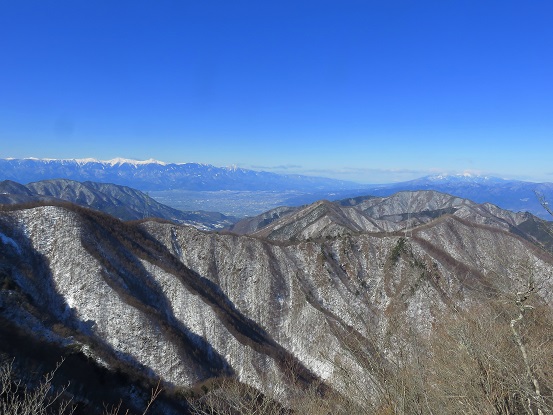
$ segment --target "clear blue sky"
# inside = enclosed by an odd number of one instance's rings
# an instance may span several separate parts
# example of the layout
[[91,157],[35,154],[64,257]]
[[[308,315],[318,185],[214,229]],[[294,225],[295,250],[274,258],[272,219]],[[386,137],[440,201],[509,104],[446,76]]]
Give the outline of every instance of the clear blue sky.
[[239,166],[281,172],[313,174],[371,183],[405,180],[436,172],[472,171],[538,181],[553,181],[553,0],[524,1],[495,0],[263,1],[190,1],[0,0],[0,157],[86,158],[110,159],[117,157]]

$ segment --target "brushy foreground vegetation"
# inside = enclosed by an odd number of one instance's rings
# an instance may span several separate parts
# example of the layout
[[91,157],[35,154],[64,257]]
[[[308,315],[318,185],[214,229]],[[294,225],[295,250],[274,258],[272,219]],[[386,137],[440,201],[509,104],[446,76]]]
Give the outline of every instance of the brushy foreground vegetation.
[[[407,327],[398,327],[396,333],[389,339],[396,351],[391,367],[380,367],[367,359],[375,376],[370,379],[356,379],[349,373],[340,373],[346,380],[347,389],[338,393],[320,385],[305,386],[299,383],[295,392],[276,384],[269,388],[272,392],[269,397],[233,379],[226,379],[203,388],[201,393],[187,393],[190,414],[204,414],[299,414],[312,415],[335,414],[517,414],[540,415],[553,413],[553,319],[551,307],[539,299],[535,287],[529,286],[527,290],[502,299],[440,316],[429,335],[423,337]],[[51,386],[55,370],[41,378],[20,379],[14,376],[11,362],[6,362],[0,368],[0,413],[7,415],[28,415],[72,414],[75,408],[65,389]],[[153,402],[161,391],[153,389],[152,399],[143,413],[160,413]],[[116,404],[106,409],[105,414],[115,415],[120,412]]]
[[340,394],[328,392],[322,395],[320,388],[314,387],[303,389],[293,396],[279,396],[277,386],[273,401],[238,383],[225,382],[222,387],[209,392],[193,404],[198,414],[274,414],[293,413],[309,415],[338,414],[375,414],[379,415],[398,414],[495,414],[499,415],[518,414],[553,414],[553,320],[550,306],[542,303],[528,304],[530,293],[523,293],[527,297],[513,306],[506,301],[496,301],[440,318],[429,336],[423,339],[407,328],[393,340],[399,352],[393,362],[393,368],[373,366],[374,379],[356,379],[348,373],[341,374],[347,379],[348,389]]

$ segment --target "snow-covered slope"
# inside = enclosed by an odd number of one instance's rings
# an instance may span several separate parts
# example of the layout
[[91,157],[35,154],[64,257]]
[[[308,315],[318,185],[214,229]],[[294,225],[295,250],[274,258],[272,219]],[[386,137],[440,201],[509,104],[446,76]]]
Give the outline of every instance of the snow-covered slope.
[[294,240],[321,239],[331,237],[381,232],[394,233],[402,232],[407,235],[415,227],[428,223],[444,215],[452,215],[458,218],[468,220],[475,224],[486,225],[517,234],[548,248],[553,247],[553,224],[538,218],[528,213],[516,213],[502,209],[489,203],[479,204],[469,200],[436,191],[403,191],[387,197],[377,197],[373,196],[350,198],[335,202],[322,201],[299,208],[277,208],[256,217],[243,219],[230,228],[231,232],[255,236],[283,242]]
[[[273,222],[273,231],[296,229],[296,239],[271,238],[271,234],[239,235],[202,232],[191,227],[153,221],[138,224],[122,222],[109,216],[75,206],[46,206],[23,209],[4,209],[0,214],[0,327],[10,327],[42,343],[84,355],[111,372],[120,371],[136,379],[161,378],[166,389],[189,388],[220,376],[233,376],[270,394],[275,383],[293,395],[292,378],[307,384],[318,385],[320,381],[336,391],[346,391],[349,380],[343,372],[375,385],[385,380],[396,351],[385,338],[398,324],[416,332],[430,333],[437,312],[460,309],[516,288],[522,277],[520,264],[528,265],[538,281],[544,303],[553,302],[553,256],[508,228],[482,223],[476,214],[446,214],[409,226],[410,232],[382,232],[376,224],[383,220],[325,201],[306,208],[304,214],[292,213]],[[471,204],[443,196],[414,193],[408,205],[402,194],[393,206],[433,206],[439,209],[457,207],[456,213]],[[353,347],[355,343],[369,345],[362,355]],[[382,216],[399,215],[403,210],[383,210]],[[378,370],[364,364],[366,358],[378,363]],[[404,230],[406,221],[393,222]],[[506,214],[504,221],[515,221]]]

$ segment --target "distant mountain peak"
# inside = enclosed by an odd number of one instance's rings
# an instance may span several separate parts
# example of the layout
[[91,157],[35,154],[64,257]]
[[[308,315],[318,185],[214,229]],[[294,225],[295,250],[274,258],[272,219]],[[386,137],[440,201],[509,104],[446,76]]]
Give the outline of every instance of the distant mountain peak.
[[507,179],[490,176],[468,171],[460,173],[441,173],[434,175],[426,176],[417,180],[421,180],[435,182],[462,182],[485,183],[500,182],[507,181]]
[[138,160],[122,158],[116,158],[106,161],[101,161],[99,162],[114,165],[129,164],[134,165],[157,164],[165,166],[167,163],[151,158],[146,160]]
[[84,158],[80,159],[75,159],[74,161],[78,164],[80,165],[90,163],[99,163],[100,161],[96,159],[92,158]]

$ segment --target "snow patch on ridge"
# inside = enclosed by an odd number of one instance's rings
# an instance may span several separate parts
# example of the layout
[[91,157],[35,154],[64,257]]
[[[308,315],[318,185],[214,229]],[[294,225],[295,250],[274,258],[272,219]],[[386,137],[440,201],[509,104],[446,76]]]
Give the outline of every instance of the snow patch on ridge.
[[28,160],[48,162],[70,162],[75,163],[79,165],[83,165],[91,163],[96,163],[105,164],[113,166],[124,164],[129,164],[137,166],[137,165],[156,164],[165,166],[165,165],[169,164],[152,158],[145,160],[138,160],[123,158],[118,157],[110,160],[101,160],[93,158],[64,159],[45,158],[27,157],[22,159],[12,158],[5,158],[5,160],[11,160],[9,161],[20,160]]
[[481,182],[493,180],[497,180],[496,178],[469,171],[467,171],[460,173],[442,173],[425,177],[431,181],[460,181]]
[[152,158],[143,161],[123,158],[116,158],[106,161],[102,161],[102,163],[109,164],[113,166],[118,165],[125,164],[138,165],[153,164],[166,165],[166,163],[161,161],[156,160]]

